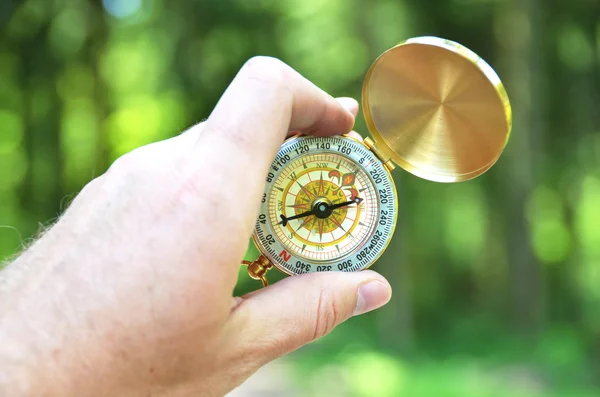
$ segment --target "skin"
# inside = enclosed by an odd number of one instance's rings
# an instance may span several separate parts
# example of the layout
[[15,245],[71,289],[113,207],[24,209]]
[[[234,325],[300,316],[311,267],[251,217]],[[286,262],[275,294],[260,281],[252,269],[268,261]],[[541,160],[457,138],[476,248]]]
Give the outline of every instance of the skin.
[[257,216],[268,167],[282,142],[292,131],[321,136],[351,132],[358,109],[357,101],[345,98],[334,99],[277,59],[258,57],[245,63],[206,121],[174,138],[139,148],[118,159],[108,171],[87,185],[56,224],[0,273],[0,395],[21,396],[222,396],[241,384],[261,366],[331,332],[341,322],[384,305],[392,297],[389,283],[374,271],[315,273],[291,277],[242,297],[232,296],[241,262]]

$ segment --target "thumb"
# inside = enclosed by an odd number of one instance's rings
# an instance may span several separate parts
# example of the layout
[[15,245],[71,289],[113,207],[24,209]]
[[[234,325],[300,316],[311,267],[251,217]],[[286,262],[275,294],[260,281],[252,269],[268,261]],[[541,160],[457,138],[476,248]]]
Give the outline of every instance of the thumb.
[[350,318],[376,309],[386,304],[391,299],[391,287],[383,277],[373,271],[368,270],[360,272],[336,272],[312,273],[289,277],[264,289],[253,292],[243,297],[233,311],[228,322],[229,332],[236,346],[233,350],[246,357],[253,357],[261,362],[254,363],[260,366],[280,356],[288,353],[331,332],[336,326]]

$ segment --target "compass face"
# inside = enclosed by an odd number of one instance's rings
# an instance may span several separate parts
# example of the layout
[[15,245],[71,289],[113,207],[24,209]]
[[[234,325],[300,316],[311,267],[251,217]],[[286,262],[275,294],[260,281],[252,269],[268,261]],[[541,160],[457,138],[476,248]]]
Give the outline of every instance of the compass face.
[[396,194],[393,182],[388,172],[375,155],[362,144],[350,138],[337,137],[296,137],[285,142],[270,167],[260,212],[255,228],[254,239],[262,253],[278,268],[288,274],[297,274],[319,271],[357,271],[367,268],[383,253],[393,234],[397,215]]

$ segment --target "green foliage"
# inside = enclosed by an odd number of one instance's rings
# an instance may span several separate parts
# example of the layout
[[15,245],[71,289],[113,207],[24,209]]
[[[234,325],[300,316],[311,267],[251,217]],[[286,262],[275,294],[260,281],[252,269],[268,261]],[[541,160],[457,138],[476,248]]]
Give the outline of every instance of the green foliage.
[[[474,181],[457,185],[432,184],[398,170],[395,175],[400,198],[400,217],[393,242],[374,268],[389,278],[395,294],[387,308],[347,322],[328,337],[296,353],[293,360],[295,388],[309,396],[506,397],[586,397],[598,394],[600,331],[600,127],[597,116],[600,33],[598,1],[398,0],[145,0],[127,2],[80,0],[26,0],[3,2],[0,11],[0,262],[19,252],[41,226],[51,224],[86,183],[103,172],[115,158],[141,145],[171,137],[207,116],[241,65],[252,55],[277,56],[332,95],[360,97],[363,76],[378,54],[410,36],[437,35],[461,42],[488,60],[502,77],[513,105],[514,130],[505,154],[488,173]],[[250,279],[241,267],[236,294],[258,289],[260,282]],[[366,136],[365,122],[359,115],[355,129]],[[245,259],[253,260],[258,254],[251,241]],[[269,279],[273,283],[285,276],[272,270]]]

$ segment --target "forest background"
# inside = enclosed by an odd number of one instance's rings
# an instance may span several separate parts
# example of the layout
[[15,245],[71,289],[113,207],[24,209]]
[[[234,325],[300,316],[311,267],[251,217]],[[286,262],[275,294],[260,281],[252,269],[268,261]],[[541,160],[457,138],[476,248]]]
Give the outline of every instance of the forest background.
[[[596,0],[162,0],[0,0],[0,260],[8,260],[44,227],[50,226],[82,187],[105,170],[117,157],[141,145],[171,137],[207,116],[243,62],[256,54],[278,57],[332,95],[360,98],[362,82],[368,68],[379,54],[411,36],[434,35],[460,42],[490,62],[503,80],[512,104],[514,123],[511,139],[500,161],[485,175],[467,183],[446,185],[424,181],[400,170],[394,173],[400,199],[399,220],[393,243],[374,268],[388,278],[394,288],[393,300],[382,310],[351,320],[323,339],[274,364],[276,376],[259,377],[237,391],[238,395],[312,396],[503,397],[592,397],[600,394],[600,46],[600,2]],[[259,287],[241,269],[239,294]],[[364,119],[359,116],[355,130],[367,135]],[[257,250],[249,243],[247,259],[255,259]]]

